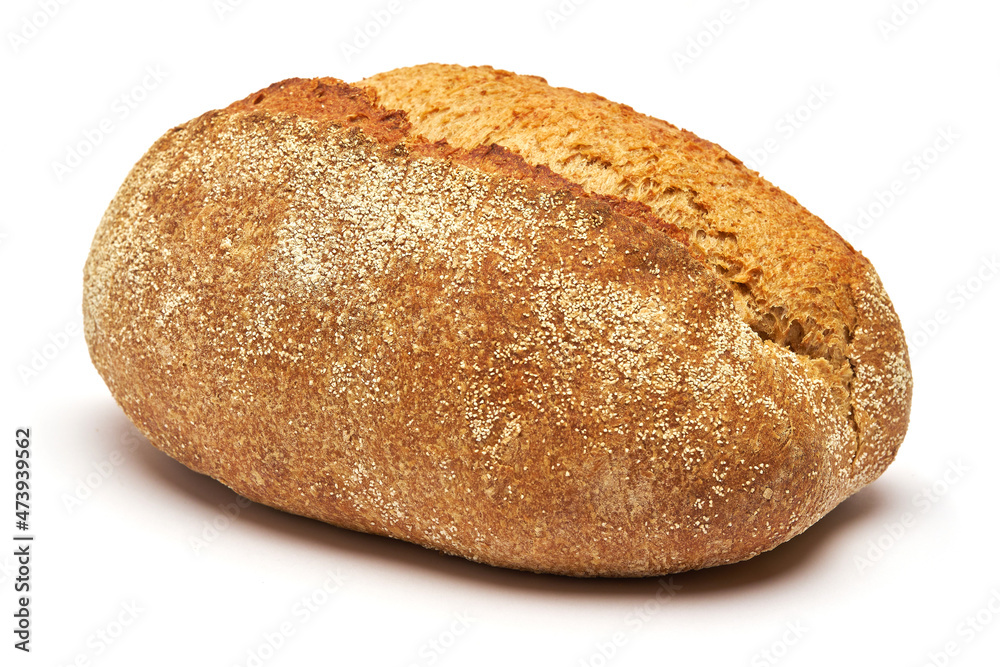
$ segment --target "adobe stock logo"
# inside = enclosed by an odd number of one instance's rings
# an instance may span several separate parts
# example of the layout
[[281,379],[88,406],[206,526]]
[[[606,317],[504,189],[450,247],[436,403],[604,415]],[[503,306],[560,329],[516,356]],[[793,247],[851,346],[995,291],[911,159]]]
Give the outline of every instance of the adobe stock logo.
[[60,496],[64,507],[69,514],[73,514],[110,478],[126,463],[128,456],[138,448],[143,441],[143,436],[134,425],[130,424],[128,428],[120,433],[118,446],[111,450],[106,457],[92,462],[90,468],[85,475],[76,479],[76,483],[71,492],[65,492]]
[[289,613],[278,623],[272,626],[271,630],[259,634],[252,644],[245,652],[245,657],[238,662],[232,663],[236,667],[261,667],[275,656],[309,621],[317,616],[330,601],[344,586],[347,579],[339,570],[333,571],[327,570],[325,580],[308,594],[301,597],[294,602]]
[[672,58],[678,73],[683,73],[685,69],[691,66],[715,44],[751,5],[751,0],[731,0],[730,4],[735,5],[736,9],[726,8],[721,9],[716,16],[702,21],[701,28],[690,34],[687,39],[684,47],[673,51]]
[[238,9],[244,4],[245,0],[214,0],[212,7],[215,12],[217,17],[220,21],[224,20]]
[[798,644],[809,630],[799,621],[785,623],[785,631],[771,645],[755,654],[751,660],[751,667],[771,667],[777,664],[788,655],[792,647]]
[[361,25],[355,26],[352,41],[341,41],[339,47],[345,61],[349,63],[366,49],[388,28],[395,18],[402,12],[407,4],[411,4],[413,0],[389,0],[384,7],[372,10],[369,14],[370,18]]
[[888,17],[879,19],[876,24],[883,40],[888,40],[901,30],[920,10],[929,0],[904,0],[903,2],[893,4]]
[[888,213],[910,190],[915,184],[921,180],[944,155],[952,149],[961,137],[951,126],[938,128],[934,139],[921,149],[909,156],[901,165],[899,175],[884,188],[876,189],[868,203],[858,207],[855,221],[846,230],[845,235],[850,242],[854,243]]
[[146,611],[137,601],[122,601],[119,608],[107,622],[86,637],[85,648],[77,652],[71,660],[59,663],[60,667],[88,667],[95,664],[102,664],[101,657],[119,641]]
[[110,106],[109,113],[94,126],[86,128],[82,131],[80,137],[65,147],[63,159],[52,161],[52,169],[57,181],[62,182],[65,177],[77,169],[105,140],[124,121],[165,81],[167,74],[160,66],[146,66],[141,80],[113,100]]
[[835,95],[826,84],[818,84],[810,87],[808,94],[802,102],[784,113],[774,124],[775,132],[758,146],[747,151],[747,159],[743,161],[747,166],[759,172],[770,158],[781,150],[782,146],[788,143]]
[[974,270],[952,287],[945,296],[945,303],[934,309],[929,316],[918,320],[915,324],[904,327],[911,360],[916,358],[941,332],[951,324],[959,313],[973,302],[989,285],[1000,272],[1000,262],[995,252],[989,256],[982,257]]
[[854,562],[859,574],[863,574],[881,560],[918,522],[920,516],[925,514],[935,507],[972,468],[957,460],[948,462],[948,467],[941,477],[913,496],[911,502],[917,513],[905,512],[899,516],[897,520],[883,524],[883,531],[881,535],[868,541],[865,553],[855,555]]
[[452,622],[435,636],[424,642],[418,650],[419,661],[410,663],[409,667],[431,666],[438,662],[473,626],[477,619],[467,611],[460,613],[454,613]]
[[579,7],[586,3],[589,0],[561,0],[558,4],[551,7],[543,12],[550,29],[554,31],[573,16]]
[[28,386],[30,382],[40,376],[48,367],[70,344],[73,340],[83,332],[77,322],[70,322],[61,330],[48,334],[46,342],[42,346],[31,351],[28,362],[19,364],[16,369],[23,386]]
[[923,663],[922,667],[945,667],[951,664],[954,658],[958,657],[965,646],[969,645],[989,627],[1000,615],[1000,590],[993,588],[990,592],[990,597],[981,607],[966,616],[956,625],[953,637],[937,650],[926,653],[927,661]]
[[234,501],[218,505],[220,512],[210,521],[203,521],[201,531],[197,534],[190,537],[188,541],[195,554],[199,554],[215,541],[239,519],[243,511],[252,505],[251,501],[238,495]]
[[620,654],[628,643],[643,630],[677,594],[682,588],[682,584],[674,584],[673,577],[658,579],[655,591],[640,605],[635,605],[623,619],[627,630],[619,630],[602,640],[595,642],[589,655],[577,661],[578,667],[608,667]]
[[12,50],[16,54],[42,31],[59,13],[63,6],[67,5],[70,0],[39,0],[36,10],[22,17],[18,31],[9,31],[7,37]]

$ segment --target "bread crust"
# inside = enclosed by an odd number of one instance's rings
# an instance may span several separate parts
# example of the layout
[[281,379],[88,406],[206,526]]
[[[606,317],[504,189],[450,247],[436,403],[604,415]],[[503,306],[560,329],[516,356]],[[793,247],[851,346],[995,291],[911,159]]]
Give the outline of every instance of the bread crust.
[[291,79],[173,129],[156,142],[127,177],[98,227],[84,274],[84,322],[91,358],[121,407],[155,445],[193,469],[211,475],[252,500],[352,529],[395,537],[493,565],[580,576],[656,575],[747,559],[796,535],[885,468],[896,448],[859,441],[853,423],[866,432],[881,425],[879,409],[897,399],[867,375],[893,353],[898,324],[873,271],[853,291],[856,310],[873,323],[853,329],[853,419],[845,413],[843,383],[831,381],[830,360],[800,354],[755,333],[734,303],[733,291],[683,230],[641,202],[586,191],[580,184],[498,145],[463,147],[417,135],[407,114],[377,103],[376,93],[332,79]]
[[742,317],[759,335],[810,359],[826,360],[827,381],[843,386],[837,407],[857,433],[857,489],[879,476],[894,458],[908,425],[913,386],[908,354],[900,323],[873,267],[863,255],[790,196],[763,179],[724,149],[687,131],[594,94],[549,86],[544,79],[486,67],[428,64],[381,73],[358,83],[368,88],[374,100],[406,111],[416,132],[466,148],[496,141],[533,163],[544,164],[590,191],[626,198],[648,205],[654,214],[678,226],[688,237],[689,246],[732,288],[734,304]]

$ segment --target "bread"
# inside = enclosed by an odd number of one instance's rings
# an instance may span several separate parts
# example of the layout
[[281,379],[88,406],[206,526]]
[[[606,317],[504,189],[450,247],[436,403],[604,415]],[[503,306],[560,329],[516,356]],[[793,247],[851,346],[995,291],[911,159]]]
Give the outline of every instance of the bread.
[[492,565],[578,576],[655,576],[747,559],[798,534],[887,468],[906,431],[912,386],[906,347],[897,318],[871,264],[823,223],[714,144],[596,96],[550,87],[541,79],[481,68],[431,65],[385,73],[352,86],[336,79],[287,80],[167,131],[133,168],[99,225],[84,272],[84,328],[92,360],[125,413],[160,450],[255,501],[344,527],[394,537]]

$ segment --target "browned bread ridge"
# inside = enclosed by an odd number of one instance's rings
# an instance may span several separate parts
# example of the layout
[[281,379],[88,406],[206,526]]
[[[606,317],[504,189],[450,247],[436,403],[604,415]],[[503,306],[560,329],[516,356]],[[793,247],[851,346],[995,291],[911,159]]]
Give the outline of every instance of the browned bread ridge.
[[507,147],[534,164],[544,165],[593,192],[625,198],[647,204],[655,214],[686,231],[691,244],[733,289],[734,302],[743,319],[764,338],[804,356],[829,363],[820,366],[834,384],[839,377],[846,393],[837,403],[859,434],[857,469],[866,482],[878,476],[892,460],[904,436],[908,422],[912,383],[903,332],[871,264],[842,238],[784,192],[765,181],[722,148],[674,126],[595,95],[549,86],[544,79],[485,67],[429,64],[381,73],[359,83],[375,90],[381,105],[406,111],[415,130],[432,140],[445,140],[461,148],[495,143]]
[[[911,385],[897,318],[869,265],[830,231],[815,234],[813,253],[788,259],[836,258],[849,295],[814,266],[816,302],[844,300],[844,312],[816,306],[814,321],[847,325],[844,339],[804,329],[799,341],[819,341],[843,354],[811,352],[752,325],[752,310],[734,295],[732,276],[717,270],[719,259],[679,213],[599,187],[560,164],[509,146],[433,135],[431,116],[334,79],[292,79],[177,127],[157,141],[130,173],[101,221],[84,270],[84,319],[91,358],[122,408],[155,445],[195,470],[211,475],[252,500],[352,529],[387,535],[494,565],[582,576],[654,575],[743,560],[795,536],[889,465],[904,431]],[[710,168],[715,158],[690,154],[689,172]]]

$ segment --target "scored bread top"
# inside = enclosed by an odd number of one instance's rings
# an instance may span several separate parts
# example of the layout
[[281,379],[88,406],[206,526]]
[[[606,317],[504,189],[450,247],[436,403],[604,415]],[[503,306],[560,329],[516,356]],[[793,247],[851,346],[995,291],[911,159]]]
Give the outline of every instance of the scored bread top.
[[871,264],[842,238],[790,196],[763,179],[722,148],[691,133],[600,96],[548,85],[542,77],[520,75],[488,67],[428,64],[379,73],[358,83],[371,89],[382,106],[406,111],[415,131],[434,141],[439,139],[464,148],[497,142],[534,164],[545,165],[592,192],[625,198],[648,205],[655,215],[685,231],[690,246],[731,286],[734,304],[743,318],[761,337],[823,363],[817,365],[832,383],[842,384],[841,408],[858,432],[860,455],[892,460],[908,425],[912,385],[907,349],[899,322]]
[[850,331],[857,319],[847,285],[866,270],[845,241],[786,194],[758,177],[722,148],[674,126],[598,96],[548,85],[544,79],[483,67],[467,67],[431,64],[382,72],[358,83],[376,90],[379,103],[390,109],[405,109],[415,130],[432,141],[441,140],[465,148],[496,143],[507,147],[534,164],[542,164],[591,191],[625,198],[649,205],[658,216],[683,228],[711,266],[734,287],[745,318],[760,335],[808,356],[844,361]]
[[[253,500],[346,527],[389,535],[497,565],[565,574],[618,576],[660,574],[749,558],[796,535],[889,464],[891,453],[861,451],[838,385],[828,381],[824,363],[760,338],[740,317],[726,283],[688,244],[688,235],[638,202],[585,192],[584,188],[499,146],[458,147],[414,134],[408,116],[376,102],[371,94],[333,79],[293,79],[184,124],[163,135],[134,168],[101,221],[85,271],[84,313],[88,345],[95,364],[126,413],[157,446],[192,468],[214,476]],[[859,313],[887,307],[875,291],[857,302]]]
[[[289,79],[275,84],[229,106],[226,111],[271,110],[282,113],[290,113],[300,117],[334,122],[345,127],[357,127],[380,142],[391,145],[409,139],[411,127],[406,112],[386,108],[375,103],[367,91],[335,79],[325,78],[311,80]],[[450,145],[445,139],[430,143],[418,136],[408,142],[408,149],[415,155],[444,159],[480,170],[515,178],[546,187],[565,191],[586,201],[603,204],[610,210],[639,219],[644,223],[666,233],[676,240],[687,244],[687,235],[674,225],[653,214],[646,205],[624,198],[586,192],[582,186],[557,174],[546,166],[530,164],[519,155],[497,144],[482,144],[463,149]]]

